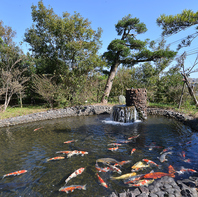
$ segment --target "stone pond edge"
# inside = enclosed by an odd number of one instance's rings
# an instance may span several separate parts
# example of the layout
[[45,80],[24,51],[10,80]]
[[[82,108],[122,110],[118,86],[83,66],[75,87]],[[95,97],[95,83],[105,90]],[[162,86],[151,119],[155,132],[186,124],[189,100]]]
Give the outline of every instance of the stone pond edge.
[[[86,116],[93,115],[106,114],[110,114],[111,110],[113,106],[94,105],[91,105],[87,106],[82,106],[68,107],[63,109],[49,110],[48,111],[35,113],[22,116],[19,116],[6,119],[0,120],[0,127],[5,127],[12,126],[20,124],[28,123],[37,121],[54,119],[57,118],[61,118],[73,116]],[[193,130],[198,131],[198,121],[197,117],[196,119],[191,116],[187,115],[171,110],[162,109],[158,108],[147,108],[147,114],[150,115],[160,115],[175,119],[182,122],[187,125],[191,127]]]

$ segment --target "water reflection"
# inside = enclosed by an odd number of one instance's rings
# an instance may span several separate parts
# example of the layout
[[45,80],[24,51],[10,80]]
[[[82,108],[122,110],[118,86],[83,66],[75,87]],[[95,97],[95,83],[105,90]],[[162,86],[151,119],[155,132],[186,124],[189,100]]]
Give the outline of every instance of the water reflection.
[[[103,188],[99,183],[96,174],[95,164],[97,159],[106,157],[113,158],[119,161],[127,160],[131,160],[131,163],[127,164],[121,169],[124,174],[130,172],[133,164],[145,158],[161,164],[158,158],[162,149],[173,146],[173,154],[167,156],[168,161],[162,164],[162,171],[167,173],[170,163],[176,170],[180,170],[181,166],[198,170],[197,166],[198,162],[198,145],[197,147],[198,137],[196,133],[192,133],[190,129],[182,124],[172,119],[151,116],[144,122],[140,122],[123,126],[118,124],[106,124],[105,120],[110,116],[101,114],[100,116],[80,117],[72,117],[32,123],[5,128],[0,128],[0,177],[7,173],[23,169],[29,170],[26,174],[14,177],[6,177],[0,181],[1,186],[2,184],[16,183],[15,188],[12,184],[12,191],[8,188],[6,191],[0,190],[0,196],[4,197],[11,196],[66,196],[58,191],[60,187],[64,186],[67,177],[78,168],[84,167],[85,171],[67,184],[83,185],[87,184],[87,191],[77,190],[67,196],[107,196],[114,191],[121,192],[127,188],[122,181],[116,180],[110,180],[110,176],[119,176],[115,172],[111,173],[101,173],[102,178],[106,181],[109,187],[108,189]],[[90,152],[83,157],[79,155],[64,159],[65,160],[47,162],[47,159],[57,156],[64,156],[60,154],[56,154],[56,151],[61,151],[63,150],[81,150]],[[124,144],[117,151],[113,152],[108,150],[110,143],[123,141],[134,135],[141,135],[136,139],[132,139],[130,143]],[[186,158],[191,159],[191,163],[187,163],[182,160],[180,153],[185,150]],[[147,146],[152,144],[163,147],[163,148],[153,148],[151,151]],[[66,144],[62,142],[74,139],[78,139],[76,143]],[[189,175],[176,176],[176,179],[184,178]],[[130,155],[132,148],[136,148],[136,152]],[[33,129],[44,127],[35,131]]]

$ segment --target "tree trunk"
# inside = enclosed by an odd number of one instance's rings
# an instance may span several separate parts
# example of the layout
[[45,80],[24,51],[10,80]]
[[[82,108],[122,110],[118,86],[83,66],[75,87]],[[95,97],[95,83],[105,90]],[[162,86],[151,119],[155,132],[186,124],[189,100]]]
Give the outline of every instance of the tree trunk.
[[178,108],[179,110],[182,102],[182,100],[184,91],[185,83],[184,81],[182,91],[179,104]]
[[198,102],[195,95],[193,90],[192,87],[191,87],[187,77],[185,73],[184,75],[182,72],[182,74],[185,80],[185,82],[188,88],[189,92],[189,93],[192,97],[195,103],[196,107],[198,107]]
[[114,78],[115,78],[116,72],[119,65],[119,63],[116,63],[112,66],[111,67],[110,73],[105,87],[105,88],[101,101],[101,103],[106,103],[108,102],[107,98],[108,99],[112,86]]

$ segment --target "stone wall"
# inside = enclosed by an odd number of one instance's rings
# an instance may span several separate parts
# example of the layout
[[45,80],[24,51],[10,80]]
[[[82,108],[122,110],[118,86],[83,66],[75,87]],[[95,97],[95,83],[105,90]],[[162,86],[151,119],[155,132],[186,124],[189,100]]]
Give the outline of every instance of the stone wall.
[[0,127],[11,126],[15,125],[20,124],[38,121],[45,120],[53,119],[58,118],[62,118],[72,116],[85,116],[97,114],[102,114],[106,113],[110,114],[112,107],[110,106],[78,106],[74,107],[70,107],[62,109],[53,110],[49,110],[45,112],[41,112],[27,115],[10,118],[8,119],[0,120]]
[[146,119],[147,117],[147,92],[145,88],[140,88],[136,89],[127,89],[126,92],[126,105],[129,106],[135,106],[141,117],[141,119]]

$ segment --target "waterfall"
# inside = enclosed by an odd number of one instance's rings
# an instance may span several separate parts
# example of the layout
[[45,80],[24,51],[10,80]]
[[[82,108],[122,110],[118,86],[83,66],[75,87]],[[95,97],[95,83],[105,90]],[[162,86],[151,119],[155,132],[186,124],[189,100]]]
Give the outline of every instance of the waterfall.
[[114,105],[116,106],[113,106],[110,117],[111,119],[111,120],[119,122],[127,123],[134,122],[137,120],[138,120],[138,114],[136,109],[135,106],[118,105]]

